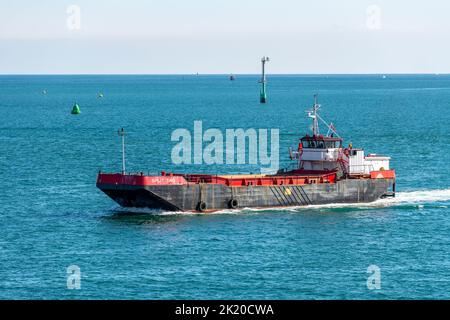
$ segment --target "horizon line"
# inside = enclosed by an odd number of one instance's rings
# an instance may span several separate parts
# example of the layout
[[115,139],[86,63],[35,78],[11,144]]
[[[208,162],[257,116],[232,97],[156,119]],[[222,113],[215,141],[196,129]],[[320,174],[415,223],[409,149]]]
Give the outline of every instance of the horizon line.
[[[260,73],[0,73],[0,76],[228,76],[232,75],[251,76],[260,76]],[[391,73],[270,73],[265,75],[274,76],[329,76],[374,75],[381,75],[379,76],[388,75],[450,75],[450,72],[425,72],[421,73],[407,72],[395,72]]]

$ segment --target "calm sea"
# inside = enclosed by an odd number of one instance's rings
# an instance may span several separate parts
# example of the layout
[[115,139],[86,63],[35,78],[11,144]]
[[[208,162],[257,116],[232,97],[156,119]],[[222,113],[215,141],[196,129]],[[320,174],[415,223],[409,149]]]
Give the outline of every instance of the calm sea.
[[[363,299],[450,298],[450,75],[269,76],[268,103],[260,106],[258,76],[237,75],[236,81],[229,81],[228,76],[175,76],[0,76],[0,166],[1,170],[0,217],[0,298],[36,299],[186,299]],[[194,120],[203,120],[203,128],[263,128],[280,130],[280,159],[282,167],[289,165],[287,147],[295,146],[310,124],[305,112],[311,105],[314,93],[319,94],[323,117],[333,122],[341,136],[355,147],[392,156],[391,164],[397,171],[397,198],[368,205],[335,205],[277,210],[244,210],[205,215],[124,211],[94,187],[98,170],[119,171],[121,166],[120,141],[116,130],[123,127],[126,131],[127,171],[226,172],[253,172],[258,168],[249,165],[175,166],[171,160],[171,132],[179,127],[193,131]],[[369,290],[367,286],[367,268],[373,264],[381,271],[381,290]],[[81,271],[81,289],[67,289],[67,267],[77,265]],[[76,101],[83,112],[76,117],[69,113]]]

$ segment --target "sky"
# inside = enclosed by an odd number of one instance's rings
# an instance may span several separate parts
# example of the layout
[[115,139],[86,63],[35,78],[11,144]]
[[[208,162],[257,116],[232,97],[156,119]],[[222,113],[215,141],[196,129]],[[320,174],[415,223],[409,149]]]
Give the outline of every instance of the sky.
[[275,74],[334,74],[383,73],[450,73],[450,1],[442,0],[306,0],[69,0],[0,0],[0,74],[194,74],[255,74],[260,72],[260,57],[269,56],[268,72]]

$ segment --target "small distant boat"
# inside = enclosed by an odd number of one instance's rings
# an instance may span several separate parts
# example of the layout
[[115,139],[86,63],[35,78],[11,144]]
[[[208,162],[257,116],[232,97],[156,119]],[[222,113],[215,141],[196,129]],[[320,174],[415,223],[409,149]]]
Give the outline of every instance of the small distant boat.
[[47,94],[47,90],[45,88],[43,91],[42,89],[42,94],[46,95]]
[[229,78],[231,80],[229,81],[234,81],[235,79],[235,77],[232,73]]
[[99,92],[101,93],[98,93],[97,98],[103,98],[104,97],[103,93]]
[[76,103],[75,103],[72,109],[71,114],[76,115],[80,114],[81,112],[79,105]]

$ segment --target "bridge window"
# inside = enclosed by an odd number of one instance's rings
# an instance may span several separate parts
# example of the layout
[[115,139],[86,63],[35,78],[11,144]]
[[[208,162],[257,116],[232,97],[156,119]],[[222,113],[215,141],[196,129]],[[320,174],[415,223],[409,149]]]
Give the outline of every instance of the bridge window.
[[341,146],[341,141],[335,141],[315,140],[308,140],[304,139],[306,140],[302,140],[303,149],[304,148],[323,149],[336,148],[340,148]]
[[326,144],[326,148],[339,148],[341,146],[341,142],[339,141],[327,141],[325,142]]

